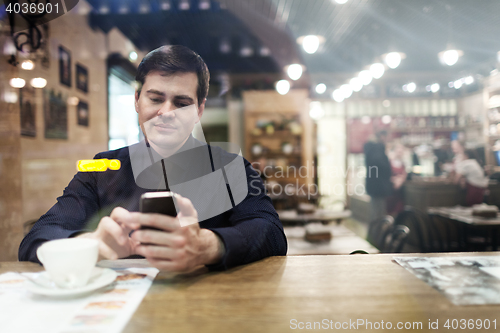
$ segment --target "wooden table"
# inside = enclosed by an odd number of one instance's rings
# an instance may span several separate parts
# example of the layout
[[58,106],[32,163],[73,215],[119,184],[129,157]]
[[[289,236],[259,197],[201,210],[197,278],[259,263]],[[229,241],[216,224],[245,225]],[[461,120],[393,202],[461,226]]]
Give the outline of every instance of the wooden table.
[[428,213],[437,215],[472,225],[481,225],[496,226],[500,226],[500,217],[486,218],[487,217],[476,216],[472,215],[472,208],[468,207],[457,206],[453,207],[436,207],[428,209]]
[[472,208],[470,207],[454,206],[456,207],[438,207],[430,208],[426,211],[430,214],[437,215],[458,222],[457,228],[458,227],[464,243],[467,243],[465,237],[470,231],[479,230],[484,230],[490,235],[492,250],[498,250],[500,237],[500,217],[488,218],[472,215]]
[[[161,332],[291,332],[291,319],[300,322],[320,322],[324,319],[335,322],[347,322],[361,319],[373,322],[423,322],[423,329],[414,331],[428,332],[428,322],[438,320],[441,326],[446,319],[497,319],[497,332],[500,324],[500,306],[455,306],[439,293],[392,261],[393,255],[375,255],[274,257],[224,272],[207,273],[202,269],[186,275],[160,274],[125,329],[124,333],[146,332],[150,333]],[[14,270],[35,271],[41,267],[30,263],[0,263],[0,273]],[[496,253],[465,253],[441,254],[413,254],[409,256],[452,256],[499,255]],[[360,327],[357,331],[363,332],[374,331]],[[448,331],[442,328],[436,332]],[[492,329],[483,332],[496,332]]]
[[361,250],[371,253],[377,253],[380,251],[374,247],[367,241],[360,237],[343,225],[332,223],[324,227],[329,229],[332,236],[331,240],[319,242],[310,242],[305,240],[306,227],[300,226],[285,226],[284,231],[287,238],[288,248],[287,255],[328,255],[333,254],[337,255],[344,254],[349,254],[354,251]]

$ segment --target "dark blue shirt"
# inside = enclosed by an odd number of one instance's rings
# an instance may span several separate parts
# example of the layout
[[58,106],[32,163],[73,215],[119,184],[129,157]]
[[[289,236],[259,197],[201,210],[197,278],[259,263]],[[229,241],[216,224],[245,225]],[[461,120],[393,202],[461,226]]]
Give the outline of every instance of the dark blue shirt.
[[[94,159],[119,159],[122,167],[117,171],[109,170],[102,172],[78,172],[66,188],[53,207],[35,223],[32,229],[22,241],[19,250],[19,260],[39,262],[36,255],[37,248],[44,242],[51,240],[71,237],[82,232],[94,230],[101,218],[109,215],[114,208],[119,206],[131,211],[139,211],[139,198],[147,190],[136,185],[132,170],[128,147],[97,154]],[[200,222],[200,227],[211,230],[219,236],[224,244],[226,252],[220,263],[208,267],[214,270],[221,270],[262,259],[266,257],[286,254],[287,244],[281,223],[269,197],[265,193],[261,179],[248,161],[244,160],[248,189],[248,193],[243,201],[224,213]]]

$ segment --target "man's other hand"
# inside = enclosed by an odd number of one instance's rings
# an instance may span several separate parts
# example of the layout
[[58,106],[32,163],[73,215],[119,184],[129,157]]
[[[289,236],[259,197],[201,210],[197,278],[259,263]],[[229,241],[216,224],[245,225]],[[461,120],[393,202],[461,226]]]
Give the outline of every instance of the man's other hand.
[[190,200],[180,196],[176,196],[177,205],[180,210],[178,217],[173,217],[157,214],[130,213],[134,215],[134,221],[139,223],[142,226],[147,226],[154,227],[161,230],[153,230],[143,229],[135,231],[130,238],[140,244],[135,247],[135,253],[142,255],[154,266],[160,270],[174,272],[183,272],[188,271],[198,266],[203,265],[214,264],[220,261],[224,254],[224,245],[218,236],[210,230],[199,228],[197,213]]
[[109,217],[107,216],[102,218],[99,223],[97,228],[94,232],[81,234],[77,238],[91,238],[99,240],[99,260],[106,259],[114,260],[120,258],[125,258],[135,253],[135,249],[138,243],[129,237],[130,232],[135,229],[139,228],[139,224],[133,222],[133,215],[125,209],[117,206],[112,212]]

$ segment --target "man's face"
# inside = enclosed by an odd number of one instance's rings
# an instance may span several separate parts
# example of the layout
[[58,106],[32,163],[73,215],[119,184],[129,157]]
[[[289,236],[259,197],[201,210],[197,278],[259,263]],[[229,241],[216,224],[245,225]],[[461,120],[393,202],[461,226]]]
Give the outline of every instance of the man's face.
[[197,92],[198,79],[196,73],[177,73],[167,76],[161,75],[161,72],[151,72],[146,76],[145,81],[140,94],[136,93],[136,99],[135,106],[139,116],[139,122],[144,133],[149,142],[153,147],[160,150],[175,151],[181,147],[190,135],[195,125],[199,120],[204,110],[205,101],[198,107]]

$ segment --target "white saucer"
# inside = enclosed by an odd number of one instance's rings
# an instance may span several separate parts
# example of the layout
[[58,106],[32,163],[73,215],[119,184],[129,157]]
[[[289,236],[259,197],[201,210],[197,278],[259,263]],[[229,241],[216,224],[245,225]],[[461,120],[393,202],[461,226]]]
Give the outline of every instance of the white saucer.
[[[84,294],[99,289],[108,285],[115,281],[117,274],[114,270],[107,268],[99,268],[95,267],[90,279],[86,286],[73,289],[64,289],[56,287],[52,288],[44,287],[29,280],[26,280],[26,286],[29,291],[35,294],[47,296],[75,296]],[[47,272],[44,271],[35,278],[40,280],[41,284],[53,284]]]

